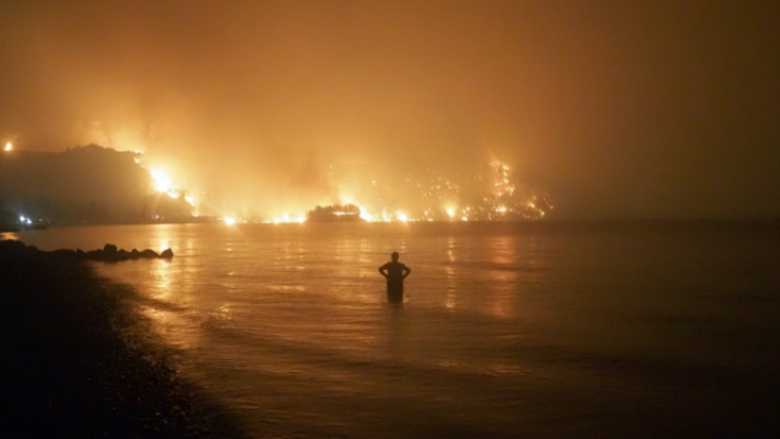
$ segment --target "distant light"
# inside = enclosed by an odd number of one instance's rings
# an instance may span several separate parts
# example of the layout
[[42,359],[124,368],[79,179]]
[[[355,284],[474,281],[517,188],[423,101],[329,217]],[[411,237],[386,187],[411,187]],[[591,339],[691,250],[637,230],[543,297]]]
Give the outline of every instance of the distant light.
[[446,211],[449,217],[452,218],[453,218],[455,214],[455,210],[451,208],[447,208]]
[[463,220],[461,221],[468,221],[468,218],[465,216],[464,215],[461,219]]
[[27,219],[23,216],[20,216],[19,218],[20,222],[25,222],[26,220]]
[[31,219],[27,218],[25,222],[28,224],[31,224],[32,223]]
[[234,225],[236,222],[235,218],[229,217],[227,217],[222,220],[228,225]]
[[11,151],[13,148],[13,146],[11,142],[7,142],[5,146],[4,151]]

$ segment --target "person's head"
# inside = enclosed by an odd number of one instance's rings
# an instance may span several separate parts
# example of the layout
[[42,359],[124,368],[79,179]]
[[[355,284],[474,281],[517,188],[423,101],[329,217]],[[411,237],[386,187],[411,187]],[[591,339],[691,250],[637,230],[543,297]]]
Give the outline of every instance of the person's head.
[[393,262],[397,262],[399,258],[399,253],[397,252],[393,252],[391,255]]

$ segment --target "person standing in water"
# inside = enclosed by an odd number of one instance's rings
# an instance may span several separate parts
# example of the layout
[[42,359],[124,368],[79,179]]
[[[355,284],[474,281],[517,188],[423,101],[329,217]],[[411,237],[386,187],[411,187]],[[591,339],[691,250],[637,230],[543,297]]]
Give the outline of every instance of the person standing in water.
[[391,255],[392,261],[385,264],[378,269],[381,274],[387,279],[387,288],[388,300],[392,302],[402,302],[403,298],[403,280],[411,273],[411,269],[406,266],[405,264],[398,262],[399,256],[399,252],[393,252]]

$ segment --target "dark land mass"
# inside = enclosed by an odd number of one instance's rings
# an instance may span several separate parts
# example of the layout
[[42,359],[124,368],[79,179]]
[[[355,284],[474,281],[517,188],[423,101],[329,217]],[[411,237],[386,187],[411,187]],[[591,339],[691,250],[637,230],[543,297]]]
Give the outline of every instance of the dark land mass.
[[9,219],[7,214],[0,214],[0,228],[6,223],[7,230],[21,216],[38,220],[44,220],[53,225],[90,224],[132,224],[158,222],[191,222],[194,209],[186,200],[184,191],[176,198],[155,191],[153,180],[149,172],[136,162],[138,154],[127,151],[120,151],[93,145],[56,152],[14,151],[0,154],[0,210],[13,213]]
[[14,232],[20,230],[19,221],[19,217],[14,213],[8,210],[2,208],[2,205],[0,205],[0,233],[5,232]]
[[313,209],[307,212],[307,221],[316,222],[359,222],[364,220],[360,216],[361,212],[358,206],[351,204],[343,204],[345,205],[335,204],[337,205],[321,206],[317,206]]
[[[85,252],[80,249],[74,250],[69,250],[65,249],[57,250],[51,253],[64,257],[83,259],[105,262],[117,262],[140,259],[171,259],[174,255],[170,248],[165,250],[159,254],[152,250],[148,249],[141,251],[134,249],[130,251],[122,249],[118,249],[116,245],[110,244],[106,244],[102,249],[92,250]],[[35,246],[30,246],[27,251],[36,251]]]
[[0,438],[226,438],[245,437],[238,420],[223,406],[191,383],[179,377],[159,349],[138,341],[132,342],[121,334],[138,322],[122,295],[133,294],[125,289],[112,288],[77,257],[67,252],[42,252],[16,241],[0,241],[0,356]]

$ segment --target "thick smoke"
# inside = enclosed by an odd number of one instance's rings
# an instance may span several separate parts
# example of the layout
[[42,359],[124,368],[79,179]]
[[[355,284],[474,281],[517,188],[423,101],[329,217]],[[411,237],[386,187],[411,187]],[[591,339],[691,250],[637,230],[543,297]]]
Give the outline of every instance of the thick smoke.
[[779,71],[765,61],[778,58],[780,45],[770,5],[711,8],[694,5],[642,5],[635,2],[462,1],[452,2],[400,0],[225,2],[175,0],[96,2],[78,0],[70,2],[7,2],[0,17],[0,92],[0,136],[17,136],[19,149],[56,150],[92,143],[124,150],[144,150],[148,166],[162,167],[180,184],[213,194],[214,202],[249,215],[273,214],[337,200],[353,190],[331,168],[357,167],[381,181],[399,181],[433,171],[466,173],[496,157],[510,165],[519,183],[534,191],[551,192],[562,212],[571,217],[780,214],[776,181],[778,157],[768,148],[780,138],[775,121]]

